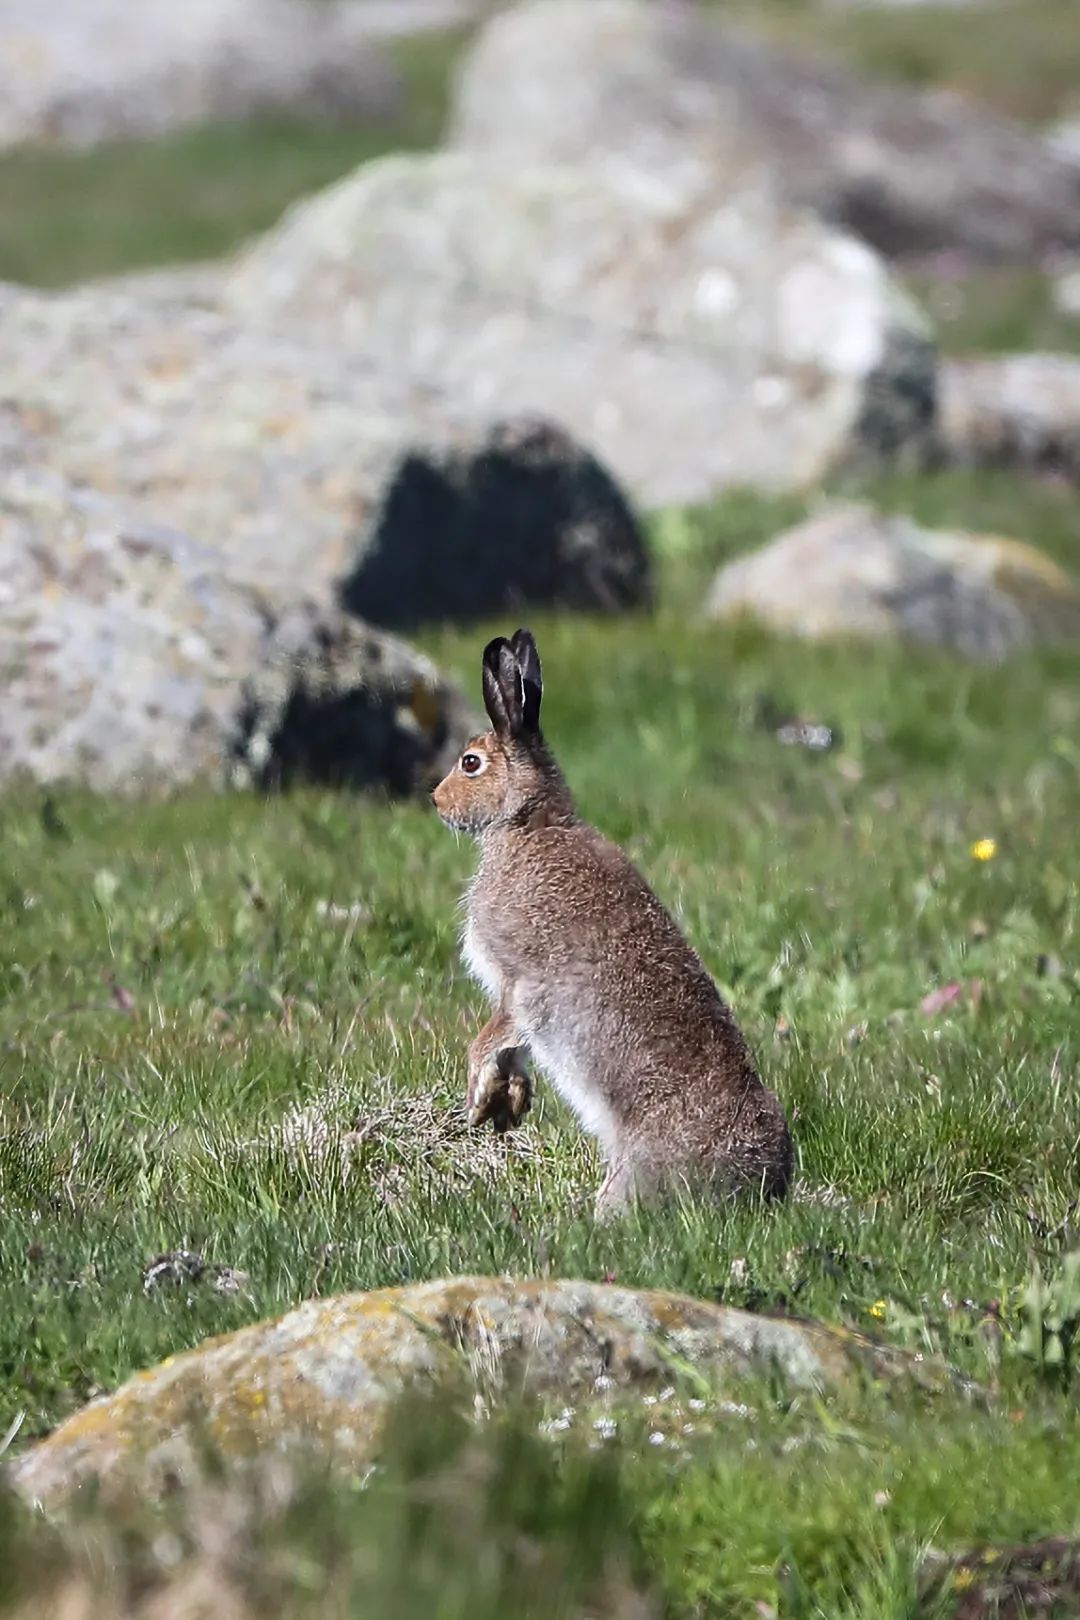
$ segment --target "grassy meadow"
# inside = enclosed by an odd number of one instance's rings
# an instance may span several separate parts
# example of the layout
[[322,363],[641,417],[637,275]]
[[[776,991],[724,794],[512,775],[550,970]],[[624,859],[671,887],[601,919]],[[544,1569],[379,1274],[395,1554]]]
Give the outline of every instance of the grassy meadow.
[[[196,1499],[46,1525],[0,1494],[0,1611],[30,1617],[378,1616],[382,1619],[811,1620],[1080,1613],[1080,1579],[1041,1606],[1034,1577],[1010,1609],[990,1606],[980,1559],[951,1571],[932,1556],[1076,1533],[1080,1522],[1080,1292],[1068,1257],[1080,1250],[1080,654],[1034,653],[993,670],[888,645],[806,645],[701,623],[694,610],[717,564],[799,515],[800,503],[734,495],[710,508],[653,520],[661,603],[653,618],[533,620],[547,669],[546,726],[586,814],[631,850],[733,1001],[766,1075],[789,1107],[800,1158],[796,1196],[769,1213],[684,1202],[595,1227],[596,1152],[544,1086],[526,1127],[502,1143],[463,1124],[464,1052],[482,1009],[458,962],[456,904],[473,858],[424,805],[308,791],[271,799],[189,792],[155,804],[22,789],[0,796],[0,1435],[16,1452],[141,1366],[313,1296],[471,1271],[567,1275],[681,1289],[736,1305],[824,1318],[951,1362],[981,1386],[981,1401],[852,1390],[826,1403],[748,1384],[745,1401],[724,1407],[679,1380],[658,1408],[628,1410],[614,1435],[515,1409],[474,1430],[453,1398],[397,1415],[385,1465],[368,1480],[208,1485]],[[0,274],[47,284],[163,258],[213,254],[367,152],[370,132],[197,132],[150,149],[0,158]],[[929,521],[1017,534],[1080,572],[1074,491],[1000,474],[890,476],[860,492]],[[409,48],[418,86],[409,118],[416,145],[436,130],[452,42]],[[478,698],[479,654],[490,625],[418,638]],[[995,346],[1002,300],[976,320],[976,294],[959,300],[964,347]],[[1029,280],[1007,312],[1010,343],[1031,341],[1044,292]],[[777,735],[790,719],[828,725],[833,745],[815,752]],[[154,1259],[183,1250],[202,1258],[175,1282],[153,1283]]]
[[[1080,776],[1080,659],[1036,655],[994,672],[887,647],[811,647],[695,624],[682,606],[694,576],[771,516],[751,498],[657,529],[669,602],[652,621],[536,623],[549,674],[548,727],[588,815],[631,848],[735,1002],[765,1070],[792,1113],[801,1162],[798,1196],[769,1215],[687,1204],[594,1227],[595,1154],[550,1092],[505,1149],[462,1125],[463,1052],[481,1008],[457,961],[455,904],[472,858],[425,806],[310,793],[269,800],[189,794],[154,805],[21,793],[0,801],[4,862],[0,940],[0,1414],[26,1413],[17,1447],[144,1364],[313,1295],[461,1272],[551,1273],[672,1287],[742,1305],[822,1316],[949,1359],[996,1394],[986,1411],[946,1398],[899,1410],[868,1391],[843,1410],[772,1402],[657,1456],[633,1425],[596,1455],[571,1429],[559,1445],[499,1431],[487,1463],[522,1445],[540,1493],[519,1525],[570,1565],[596,1551],[564,1503],[581,1469],[621,1501],[619,1553],[665,1614],[872,1614],[933,1613],[913,1574],[923,1549],[1075,1530],[1080,1443],[1071,1339],[1080,1301],[1051,1346],[1051,1309],[1031,1306],[1032,1276],[1056,1279],[1079,1242],[1080,1116],[1075,829]],[[296,1506],[292,1598],[301,1613],[311,1562],[345,1615],[387,1577],[348,1550],[371,1533],[366,1502],[318,1487],[309,1519]],[[523,1573],[509,1556],[478,1597],[463,1547],[458,1596],[430,1613],[501,1615]],[[474,690],[484,626],[428,638],[429,649]],[[202,1280],[148,1288],[148,1263],[182,1249],[208,1263]],[[791,717],[831,725],[837,745],[819,754],[777,740]],[[313,1545],[329,1512],[341,1541],[325,1568]],[[453,1471],[471,1444],[447,1430],[437,1466]],[[402,1451],[424,1478],[433,1463],[426,1443]],[[407,1580],[398,1613],[430,1611]],[[243,1274],[230,1293],[214,1287],[215,1266]],[[963,517],[962,488],[929,491]],[[402,1484],[370,1487],[388,1515]],[[343,1158],[340,1134],[360,1130],[363,1146]],[[498,1491],[476,1513],[505,1510]]]

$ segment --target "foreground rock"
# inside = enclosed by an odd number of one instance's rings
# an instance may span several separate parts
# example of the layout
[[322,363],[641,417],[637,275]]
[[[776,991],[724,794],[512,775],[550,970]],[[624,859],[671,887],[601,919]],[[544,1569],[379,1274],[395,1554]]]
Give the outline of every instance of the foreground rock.
[[977,359],[948,361],[942,365],[940,389],[940,434],[946,458],[960,465],[1014,465],[1031,470],[1045,470],[1080,480],[1080,358],[1039,353],[1022,353]]
[[888,516],[859,505],[831,508],[719,571],[709,602],[710,616],[727,619],[750,613],[775,629],[813,637],[834,636],[885,637],[944,647],[979,661],[996,661],[1021,648],[1048,642],[1080,640],[1080,586],[1039,551],[1013,540],[925,530],[907,518]]
[[241,261],[227,289],[234,317],[342,354],[399,379],[423,379],[428,402],[443,399],[475,422],[499,413],[540,413],[566,427],[601,457],[645,506],[702,499],[732,484],[788,487],[812,483],[843,461],[862,455],[892,455],[923,443],[934,416],[934,351],[925,326],[871,250],[799,213],[775,206],[768,187],[750,183],[719,196],[693,171],[659,177],[625,164],[523,167],[461,152],[389,159],[366,168],[297,208]]
[[0,147],[29,141],[84,146],[112,139],[154,136],[185,125],[272,112],[338,119],[387,120],[402,107],[402,88],[397,74],[373,46],[362,0],[320,0],[313,5],[271,0],[123,0],[0,0]]
[[348,1466],[360,1465],[375,1453],[389,1403],[416,1384],[467,1377],[487,1399],[523,1391],[566,1401],[599,1399],[598,1392],[646,1390],[671,1381],[673,1365],[693,1365],[723,1384],[749,1372],[777,1369],[792,1387],[828,1389],[855,1377],[909,1377],[930,1388],[941,1387],[946,1377],[927,1364],[819,1325],[769,1319],[676,1295],[580,1282],[524,1282],[465,1277],[307,1303],[284,1317],[222,1337],[138,1375],[115,1393],[94,1401],[16,1462],[10,1476],[16,1489],[31,1502],[49,1504],[96,1478],[108,1489],[136,1476],[154,1485],[195,1473],[200,1444],[208,1443],[228,1460],[241,1460],[259,1447],[301,1452],[314,1445]]
[[126,509],[114,499],[41,473],[0,471],[0,664],[6,675],[0,711],[0,779],[76,780],[99,790],[155,790],[202,779],[221,784],[271,786],[304,780],[405,792],[423,790],[436,782],[473,724],[464,703],[427,660],[395,640],[296,593],[287,598],[230,577],[226,559],[213,548]]
[[656,5],[641,0],[527,0],[489,23],[462,76],[454,125],[455,143],[474,152],[498,151],[521,162],[631,160],[655,176],[695,169],[705,174],[717,203],[741,188],[749,175],[767,171],[786,197],[850,227],[888,255],[957,248],[986,259],[1026,262],[1060,245],[1080,243],[1080,170],[1037,138],[956,98],[868,82],[813,58],[796,55],[709,17],[706,8]]
[[1080,1543],[1066,1536],[1004,1547],[984,1545],[958,1556],[932,1551],[924,1557],[920,1574],[931,1608],[945,1603],[953,1620],[1047,1620],[1080,1612]]

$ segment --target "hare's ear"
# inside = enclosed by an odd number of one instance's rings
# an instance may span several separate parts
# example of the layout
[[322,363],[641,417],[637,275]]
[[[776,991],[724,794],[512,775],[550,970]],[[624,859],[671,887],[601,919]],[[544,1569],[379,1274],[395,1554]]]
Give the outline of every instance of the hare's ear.
[[542,668],[535,640],[530,630],[523,628],[515,632],[511,640],[511,646],[521,674],[523,690],[523,733],[527,736],[540,736],[540,712],[542,697]]
[[494,731],[499,738],[508,740],[521,736],[525,703],[523,680],[512,646],[504,637],[496,637],[488,644],[483,653],[483,687],[484,703]]

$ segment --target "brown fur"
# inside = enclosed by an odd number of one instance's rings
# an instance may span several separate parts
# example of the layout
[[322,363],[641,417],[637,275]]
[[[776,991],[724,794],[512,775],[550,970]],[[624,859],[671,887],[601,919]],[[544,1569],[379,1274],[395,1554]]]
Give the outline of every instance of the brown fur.
[[782,1106],[760,1080],[737,1024],[696,953],[623,851],[577,817],[568,787],[539,730],[541,675],[535,644],[526,630],[508,642],[498,638],[484,652],[484,692],[493,731],[474,738],[432,797],[443,820],[479,839],[480,863],[466,898],[465,958],[492,998],[495,1014],[469,1050],[469,1108],[474,1124],[491,1119],[499,1130],[518,1122],[530,1102],[529,1050],[600,1144],[609,1172],[597,1200],[601,1214],[672,1182],[709,1182],[724,1190],[751,1187],[772,1198],[785,1195],[792,1175],[792,1145]]

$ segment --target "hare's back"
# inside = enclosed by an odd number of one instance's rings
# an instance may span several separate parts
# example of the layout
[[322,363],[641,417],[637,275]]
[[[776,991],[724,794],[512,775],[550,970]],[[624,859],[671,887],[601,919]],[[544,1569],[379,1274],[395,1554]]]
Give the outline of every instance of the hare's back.
[[705,1027],[728,1023],[730,1016],[704,966],[656,895],[623,851],[589,826],[543,828],[511,841],[486,860],[475,897],[479,927],[514,978],[527,977],[581,1001],[602,1002],[624,1022],[647,1017],[651,1025],[667,1013],[686,1033],[688,1021]]

